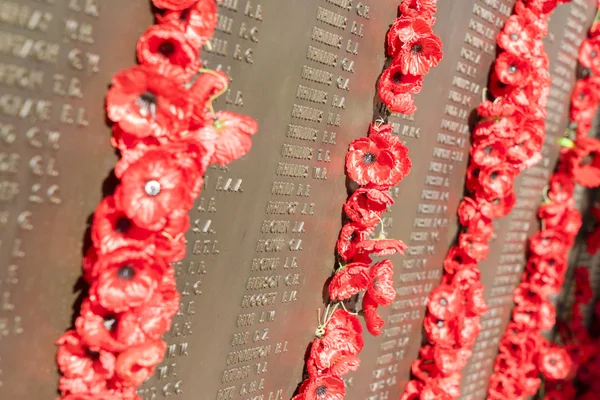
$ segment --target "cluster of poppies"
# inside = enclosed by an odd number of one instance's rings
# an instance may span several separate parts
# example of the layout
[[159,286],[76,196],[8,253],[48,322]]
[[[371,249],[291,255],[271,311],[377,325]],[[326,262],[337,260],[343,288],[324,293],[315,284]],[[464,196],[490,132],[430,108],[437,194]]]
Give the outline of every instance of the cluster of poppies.
[[[580,266],[574,270],[574,289],[570,320],[557,322],[560,346],[568,355],[568,361],[560,366],[560,372],[556,369],[558,362],[551,366],[546,365],[542,372],[546,379],[544,383],[544,400],[554,400],[595,399],[600,388],[600,383],[597,378],[600,377],[600,348],[596,339],[592,338],[585,325],[582,307],[589,304],[593,296],[588,268]],[[556,375],[563,377],[558,379],[551,377]]]
[[328,286],[330,302],[321,325],[317,328],[316,338],[311,344],[306,366],[308,377],[301,385],[294,400],[342,400],[345,396],[345,389],[342,377],[349,372],[358,370],[360,362],[358,355],[363,347],[362,327],[358,318],[346,309],[345,302],[362,297],[362,311],[368,331],[375,336],[381,334],[384,322],[377,311],[379,306],[388,306],[394,301],[396,294],[393,278],[393,264],[388,258],[372,264],[371,256],[386,256],[404,252],[406,246],[401,240],[387,239],[381,226],[376,236],[375,232],[381,223],[381,215],[394,203],[388,192],[390,187],[396,185],[410,172],[411,164],[407,149],[397,136],[392,135],[392,126],[377,122],[371,125],[368,137],[362,137],[351,142],[346,158],[346,172],[356,188],[343,206],[345,221],[336,245],[338,264]]
[[432,27],[435,22],[436,4],[438,0],[403,0],[399,6],[398,11],[399,16],[392,25],[387,36],[387,53],[392,59],[392,63],[384,71],[380,78],[378,92],[381,100],[391,112],[406,114],[413,114],[416,110],[413,95],[420,92],[423,82],[423,76],[438,64],[442,57],[442,43],[439,37],[433,33]]
[[487,311],[477,263],[487,258],[490,240],[493,236],[493,220],[508,215],[515,203],[514,182],[521,171],[540,161],[545,132],[546,105],[551,82],[548,57],[544,49],[543,39],[548,33],[547,19],[557,4],[557,0],[518,0],[515,5],[514,13],[509,17],[496,39],[500,49],[491,74],[488,94],[494,99],[484,100],[477,108],[480,118],[472,134],[471,155],[465,183],[467,194],[459,205],[458,216],[463,229],[455,246],[451,247],[444,262],[444,274],[441,284],[430,293],[424,325],[427,340],[412,368],[413,378],[406,386],[402,399],[457,399],[460,395],[461,372],[467,363],[480,330],[480,316]]
[[536,393],[541,384],[540,373],[547,380],[562,380],[570,373],[571,363],[568,352],[557,346],[551,346],[540,332],[551,329],[555,324],[556,315],[555,308],[550,298],[561,290],[568,264],[568,254],[582,223],[580,212],[576,207],[573,195],[575,187],[570,176],[559,169],[550,179],[546,199],[538,209],[538,216],[541,222],[542,229],[530,238],[528,261],[521,281],[514,293],[515,306],[512,312],[512,319],[500,342],[498,355],[495,362],[494,373],[490,379],[489,399],[528,397]]
[[188,212],[201,191],[206,167],[212,163],[224,165],[244,155],[251,148],[251,136],[257,132],[257,123],[250,118],[226,111],[214,113],[211,102],[228,86],[228,78],[223,73],[200,70],[200,47],[212,36],[217,20],[216,0],[153,0],[159,23],[149,28],[137,42],[138,65],[114,75],[106,100],[107,116],[113,123],[112,143],[122,155],[114,170],[120,182],[113,194],[105,198],[95,210],[91,231],[92,244],[83,260],[84,278],[90,286],[88,295],[83,301],[74,327],[58,339],[57,363],[62,374],[58,385],[64,400],[102,399],[107,400],[137,399],[136,388],[148,378],[162,359],[166,348],[161,336],[170,329],[172,317],[178,312],[180,296],[177,291],[174,271],[168,264],[182,260],[186,247],[184,235],[189,226]]

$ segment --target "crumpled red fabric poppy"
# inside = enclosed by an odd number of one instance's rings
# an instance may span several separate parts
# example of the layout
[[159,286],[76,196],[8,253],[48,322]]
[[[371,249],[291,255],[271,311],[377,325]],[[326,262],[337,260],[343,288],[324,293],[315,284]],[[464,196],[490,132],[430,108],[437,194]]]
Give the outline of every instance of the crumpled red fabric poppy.
[[[156,14],[157,20],[162,24],[173,24],[185,33],[187,39],[197,48],[202,47],[210,38],[213,34],[216,27],[218,18],[216,0],[195,0],[189,5],[190,1],[184,0],[179,6],[172,7],[162,14]],[[178,0],[163,0],[162,1],[174,2]],[[158,7],[161,8],[169,8],[167,7]]]
[[343,206],[344,211],[350,220],[366,228],[372,227],[381,221],[380,216],[387,208],[393,204],[393,199],[385,192],[375,189],[360,188],[353,193]]

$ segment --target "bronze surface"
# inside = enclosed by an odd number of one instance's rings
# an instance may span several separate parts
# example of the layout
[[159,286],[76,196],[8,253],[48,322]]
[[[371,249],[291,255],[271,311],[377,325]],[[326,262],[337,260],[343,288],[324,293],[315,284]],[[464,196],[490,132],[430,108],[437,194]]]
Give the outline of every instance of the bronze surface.
[[[341,206],[345,198],[344,158],[349,141],[366,134],[369,123],[377,115],[375,83],[384,66],[384,35],[395,17],[398,0],[219,0],[219,26],[211,47],[201,55],[207,67],[223,69],[232,77],[231,89],[218,106],[255,117],[261,126],[250,154],[226,169],[212,168],[192,216],[187,258],[176,266],[182,307],[165,339],[170,344],[165,360],[139,392],[144,399],[288,400],[302,378],[304,355],[316,327],[316,310],[323,305],[323,286],[333,267],[333,251],[341,221]],[[55,339],[70,326],[77,293],[84,234],[116,160],[103,110],[104,95],[113,73],[134,64],[136,39],[152,22],[148,1],[13,0],[0,2],[0,10],[17,7],[26,18],[0,12],[0,379],[0,398],[52,399],[56,392]],[[414,170],[392,193],[396,203],[383,219],[388,236],[401,239],[411,246],[405,257],[394,257],[399,297],[391,307],[382,310],[387,325],[383,336],[367,339],[360,370],[348,377],[348,400],[398,399],[421,342],[421,328],[427,294],[440,281],[442,261],[457,232],[455,212],[462,195],[469,143],[469,121],[481,97],[495,52],[495,38],[514,1],[462,0],[458,2],[440,1],[435,32],[443,39],[445,58],[425,79],[423,91],[415,98],[419,111],[412,117],[391,116],[396,132],[409,147]],[[513,214],[497,224],[498,234],[488,261],[481,265],[487,299],[495,304],[464,381],[465,398],[484,399],[485,384],[495,353],[495,338],[499,337],[513,304],[506,299],[520,276],[527,232],[532,232],[540,192],[554,164],[556,149],[549,139],[544,160],[520,180],[519,196],[523,199]],[[564,82],[550,109],[549,136],[560,135],[566,124],[568,95],[575,72],[571,62],[594,14],[592,0],[562,6],[551,21],[552,40],[548,42],[553,75]],[[500,268],[505,262],[513,265],[512,273]],[[27,39],[38,52],[24,50]]]

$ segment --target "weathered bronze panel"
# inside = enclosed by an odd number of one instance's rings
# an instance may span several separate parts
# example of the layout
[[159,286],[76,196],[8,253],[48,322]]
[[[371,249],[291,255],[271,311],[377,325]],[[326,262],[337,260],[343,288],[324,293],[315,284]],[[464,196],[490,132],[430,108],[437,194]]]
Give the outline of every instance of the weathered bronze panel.
[[[304,355],[316,326],[316,310],[323,305],[323,285],[333,268],[333,251],[341,221],[341,206],[346,196],[343,158],[349,141],[365,135],[369,122],[377,115],[375,83],[383,68],[385,32],[395,17],[398,0],[219,0],[219,26],[210,50],[204,48],[206,67],[223,69],[233,78],[230,90],[218,106],[256,117],[261,127],[250,154],[226,169],[212,167],[192,215],[192,229],[188,234],[188,257],[176,267],[183,304],[165,340],[170,344],[165,360],[139,393],[146,400],[167,398],[265,400],[288,399],[302,378]],[[135,41],[152,21],[148,0],[1,0],[0,13],[0,398],[53,398],[57,381],[53,342],[70,324],[79,287],[81,249],[90,216],[103,193],[116,159],[103,111],[104,95],[113,73],[134,64]],[[392,193],[397,202],[383,220],[387,233],[411,245],[405,257],[394,257],[399,297],[384,313],[387,323],[384,335],[367,340],[360,371],[348,377],[348,400],[398,399],[421,342],[421,327],[427,294],[440,281],[442,260],[457,231],[455,211],[462,194],[469,143],[469,120],[480,99],[495,52],[495,36],[512,9],[513,0],[440,1],[435,32],[443,39],[445,58],[427,77],[413,118],[391,117],[395,130],[409,148],[414,170]],[[550,139],[543,164],[524,174],[519,191],[524,199],[510,217],[500,223],[489,261],[482,266],[489,301],[494,305],[486,335],[467,376],[483,371],[475,381],[465,381],[465,398],[481,399],[490,364],[480,368],[479,361],[494,356],[495,347],[488,337],[497,337],[512,305],[497,288],[516,285],[523,256],[504,254],[524,252],[524,234],[532,228],[537,199],[556,157]],[[563,80],[552,107],[548,135],[559,135],[564,125],[574,66],[557,60],[574,58],[562,45],[581,38],[592,16],[592,0],[580,0],[559,10],[550,25],[555,39],[549,42],[555,80]],[[567,28],[569,20],[583,29]],[[515,239],[520,247],[506,247]]]

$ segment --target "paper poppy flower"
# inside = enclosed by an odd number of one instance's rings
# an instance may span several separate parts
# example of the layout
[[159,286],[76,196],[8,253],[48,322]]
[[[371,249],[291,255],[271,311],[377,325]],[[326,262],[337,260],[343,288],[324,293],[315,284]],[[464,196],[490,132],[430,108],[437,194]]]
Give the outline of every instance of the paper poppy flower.
[[349,219],[360,225],[368,228],[376,225],[380,220],[380,215],[386,211],[387,207],[393,204],[393,199],[386,193],[376,189],[358,188],[350,197],[343,206],[344,211]]
[[[427,18],[432,18],[437,10],[437,0],[405,0],[400,3],[399,7],[400,15],[404,15],[403,10],[414,10],[418,16],[427,16],[426,19],[430,25],[433,25],[433,21],[429,21]],[[435,20],[435,18],[432,19]]]
[[162,361],[166,348],[166,343],[160,341],[150,341],[140,345],[132,347],[121,353],[117,357],[115,365],[115,373],[125,384],[135,386],[141,385],[147,378],[151,376],[154,371],[156,365]]
[[524,57],[529,55],[532,50],[535,38],[531,31],[532,29],[530,25],[521,17],[517,15],[511,15],[506,22],[502,30],[497,37],[497,43],[501,48],[518,56]]
[[137,324],[133,325],[121,324],[119,315],[105,309],[98,304],[92,303],[89,299],[85,299],[82,304],[80,311],[80,315],[75,322],[75,326],[77,333],[80,337],[82,343],[93,351],[98,351],[121,352],[131,345],[142,343],[145,339],[139,330]]
[[356,249],[360,252],[371,254],[374,254],[378,256],[385,256],[395,254],[395,253],[404,254],[404,252],[408,247],[405,243],[400,240],[394,239],[368,239],[360,242],[356,245]]
[[454,321],[455,327],[458,331],[457,340],[460,347],[470,347],[474,346],[481,331],[481,325],[479,316],[464,316]]
[[139,39],[137,45],[137,55],[138,59],[141,64],[157,64],[159,65],[167,63],[180,70],[185,76],[190,77],[197,73],[200,67],[200,51],[187,40],[186,36],[182,30],[175,26],[166,24],[151,25]]
[[380,87],[380,96],[382,99],[387,96],[382,95],[382,91],[389,92],[393,95],[407,93],[414,94],[419,93],[422,87],[423,80],[423,76],[414,75],[403,73],[401,66],[393,62],[390,67],[385,70],[381,76],[379,83]]
[[63,375],[60,380],[59,387],[63,395],[71,393],[84,393],[100,391],[104,389],[106,385],[106,381],[112,377],[114,373],[115,363],[115,357],[112,353],[105,351],[100,351],[93,354],[81,343],[81,340],[75,331],[71,330],[64,333],[57,341],[58,348],[56,358],[58,366]]
[[343,310],[337,309],[324,328],[325,332],[321,338],[325,346],[332,347],[336,347],[350,354],[357,355],[362,349],[364,345],[364,341],[362,337],[362,326],[357,317]]
[[442,43],[438,36],[433,33],[430,27],[424,19],[418,18],[410,18],[400,17],[394,23],[388,34],[388,53],[401,68],[402,73],[414,75],[424,75],[428,73],[430,68],[436,67],[443,55],[442,50]]
[[347,261],[355,257],[359,252],[358,245],[363,241],[367,240],[368,236],[374,232],[374,228],[366,228],[354,222],[349,222],[342,227],[339,238],[336,244],[337,251],[340,257],[343,261]]
[[424,329],[429,342],[437,346],[444,348],[452,348],[456,343],[456,335],[458,327],[454,319],[444,320],[437,318],[433,314],[429,314],[425,317],[424,324]]
[[549,185],[548,196],[553,202],[563,203],[572,198],[575,189],[575,185],[568,174],[564,172],[558,172],[553,174],[550,180]]
[[[419,381],[412,379],[407,383],[401,396],[399,400],[419,400],[423,387],[423,383]],[[400,3],[403,4],[405,3]]]
[[530,250],[535,254],[541,256],[545,256],[559,254],[563,254],[565,250],[564,236],[560,233],[552,230],[545,230],[534,233],[530,240]]
[[511,86],[523,85],[529,81],[532,71],[532,66],[526,59],[510,53],[511,52],[503,52],[497,57],[495,65],[495,72],[500,82],[506,85],[513,85]]
[[381,134],[357,139],[350,143],[349,149],[346,158],[346,170],[350,178],[361,185],[372,185],[378,187],[386,188],[398,184],[405,176],[409,174],[411,167],[411,162],[408,156],[408,150],[398,138],[390,135]]
[[479,316],[484,314],[488,311],[488,307],[485,301],[484,292],[484,287],[480,282],[475,282],[468,290],[465,296],[466,301],[466,305],[465,310],[468,316]]
[[461,270],[475,268],[477,265],[476,261],[466,252],[462,248],[457,246],[450,247],[450,249],[444,261],[444,268],[447,274],[455,274],[456,272]]
[[546,379],[560,380],[565,378],[569,375],[571,368],[571,360],[567,351],[559,347],[551,347],[542,352],[539,361],[539,369]]
[[151,257],[146,253],[133,248],[121,248],[110,253],[100,256],[94,268],[96,277],[90,288],[90,298],[92,302],[97,302],[108,311],[121,312],[144,305],[152,297],[160,282],[160,277],[168,267],[159,259]]
[[516,195],[512,191],[503,196],[497,196],[493,198],[488,200],[482,199],[477,199],[478,204],[482,214],[488,218],[493,219],[501,218],[509,214],[512,210],[515,204],[516,200]]
[[189,7],[199,0],[151,0],[155,7],[163,9],[174,10],[182,10]]
[[384,260],[377,263],[369,269],[369,274],[370,278],[368,286],[368,291],[369,295],[378,305],[385,306],[390,305],[394,300],[396,296],[396,291],[394,287],[393,276],[393,266],[391,260]]
[[258,125],[255,120],[249,117],[228,111],[220,111],[216,113],[216,118],[213,123],[198,130],[193,133],[194,137],[201,142],[211,144],[214,148],[214,152],[209,163],[213,164],[226,165],[235,160],[247,154],[252,145],[251,137],[258,132]]
[[345,385],[343,381],[340,377],[332,375],[320,375],[322,376],[313,377],[303,382],[300,388],[300,397],[296,396],[298,399],[305,400],[344,400],[346,393]]
[[377,301],[368,292],[364,294],[362,306],[363,306],[363,312],[365,319],[365,323],[368,331],[374,336],[378,336],[383,333],[382,329],[384,325],[384,321],[378,313],[377,310],[379,305]]
[[463,308],[462,304],[463,302],[463,298],[460,292],[450,285],[441,284],[431,292],[427,306],[429,313],[436,318],[443,320],[447,320],[453,318],[462,312]]
[[336,347],[329,346],[325,346],[320,339],[315,339],[312,344],[309,357],[307,361],[307,368],[309,376],[313,377],[328,374],[340,377],[350,372],[356,371],[360,364],[360,360],[356,355],[350,354]]
[[386,106],[389,111],[393,113],[398,113],[407,115],[411,115],[415,112],[417,108],[414,103],[414,97],[410,94],[404,93],[406,94],[392,92],[389,88],[384,86],[380,85],[378,90],[379,96],[381,100]]
[[369,271],[369,265],[358,263],[352,263],[337,271],[334,275],[329,285],[329,294],[332,300],[346,300],[362,291],[366,290],[370,282]]
[[579,50],[578,59],[581,64],[585,67],[591,69],[594,75],[600,75],[600,41],[596,38],[588,38],[581,43]]
[[503,197],[508,193],[513,192],[513,186],[516,174],[516,172],[512,167],[507,164],[499,164],[494,166],[486,167],[481,168],[477,177],[479,185],[476,191],[477,195],[481,196],[487,200],[492,199],[499,196]]
[[470,150],[471,157],[471,161],[479,166],[484,166],[491,167],[503,163],[506,159],[507,145],[506,141],[499,138],[487,136],[474,141],[474,142]]
[[459,270],[449,279],[447,283],[457,288],[462,291],[463,295],[466,295],[471,289],[475,285],[479,282],[481,277],[480,272],[475,266]]
[[475,260],[480,261],[486,259],[490,249],[488,244],[486,240],[480,237],[476,234],[466,233],[462,233],[459,237],[459,247],[470,257]]
[[191,110],[191,105],[188,101],[185,91],[180,85],[183,81],[179,72],[169,65],[146,65],[133,67],[119,72],[113,76],[112,85],[107,94],[106,100],[107,114],[110,120],[118,124],[125,132],[140,137],[153,136],[160,137],[186,130],[189,125]]
[[115,193],[115,200],[118,207],[139,227],[151,230],[158,230],[165,226],[170,213],[179,209],[189,209],[194,199],[190,192],[194,183],[179,165],[173,154],[162,149],[157,149],[147,153],[141,158],[130,166],[122,176],[121,183]]
[[[162,24],[173,24],[182,30],[185,34],[187,39],[198,49],[207,42],[213,34],[218,20],[216,0],[195,0],[189,6],[182,8],[171,8],[172,11],[168,11],[163,14],[157,14],[158,21]],[[181,2],[186,5],[189,1]]]

